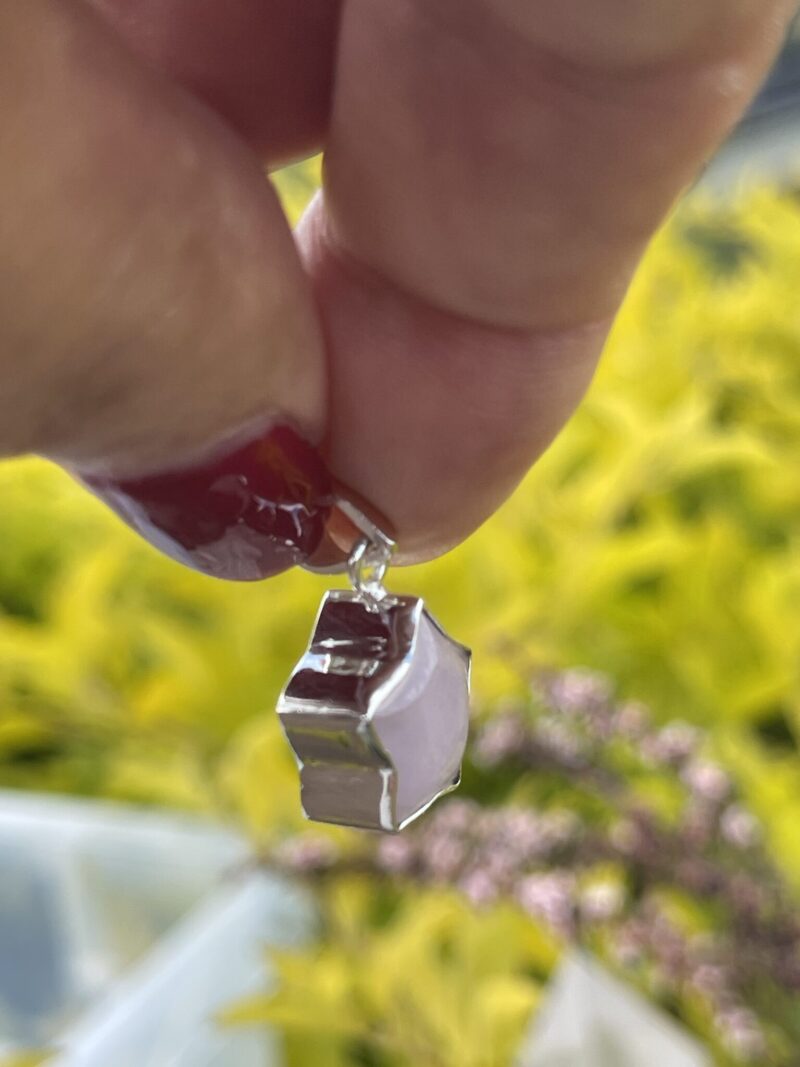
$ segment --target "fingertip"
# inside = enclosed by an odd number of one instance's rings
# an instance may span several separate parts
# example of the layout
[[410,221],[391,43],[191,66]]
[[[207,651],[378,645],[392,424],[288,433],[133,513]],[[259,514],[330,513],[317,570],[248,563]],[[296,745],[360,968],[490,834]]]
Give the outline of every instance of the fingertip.
[[297,234],[303,257],[312,278],[326,336],[329,386],[329,427],[324,449],[334,475],[385,514],[397,533],[399,562],[416,563],[444,553],[468,536],[500,506],[571,414],[589,385],[609,323],[605,321],[549,334],[489,327],[432,307],[344,255],[332,241],[321,195],[306,215]]

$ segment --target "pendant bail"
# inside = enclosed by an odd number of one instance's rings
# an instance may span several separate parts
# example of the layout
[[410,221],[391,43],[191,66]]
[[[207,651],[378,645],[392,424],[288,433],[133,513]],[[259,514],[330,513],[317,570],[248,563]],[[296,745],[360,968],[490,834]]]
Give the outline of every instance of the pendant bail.
[[355,544],[347,560],[347,574],[353,589],[371,612],[377,612],[391,604],[391,597],[383,584],[396,548],[396,543],[386,534],[358,507],[346,499],[338,499],[337,506],[363,536]]
[[448,636],[417,597],[390,594],[383,585],[396,543],[354,503],[338,496],[334,505],[343,518],[348,537],[336,540],[346,563],[337,565],[335,573],[347,572],[353,591],[335,590],[324,597],[309,644],[278,700],[278,714],[300,769],[303,809],[308,817],[321,822],[394,833],[406,827],[440,797],[457,787],[469,729],[470,652]]
[[338,531],[332,537],[329,533],[328,553],[323,552],[301,564],[303,570],[320,575],[348,575],[354,590],[366,600],[373,603],[386,598],[381,593],[382,583],[396,549],[396,542],[368,515],[366,511],[340,492],[336,492],[332,501],[332,514],[337,520]]

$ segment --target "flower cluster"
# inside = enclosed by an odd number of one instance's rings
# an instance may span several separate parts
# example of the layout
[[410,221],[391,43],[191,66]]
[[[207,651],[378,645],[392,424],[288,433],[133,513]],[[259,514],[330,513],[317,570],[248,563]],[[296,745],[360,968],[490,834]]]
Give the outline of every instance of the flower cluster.
[[[759,823],[738,798],[730,775],[707,755],[707,740],[700,730],[678,721],[659,728],[640,704],[616,703],[606,679],[585,671],[572,671],[539,678],[530,707],[508,708],[484,725],[472,745],[472,762],[482,776],[509,782],[505,802],[487,807],[472,799],[455,799],[441,805],[409,833],[372,842],[367,852],[341,854],[326,840],[305,839],[286,845],[278,859],[287,870],[312,876],[354,868],[423,885],[452,885],[479,907],[510,898],[559,937],[600,948],[612,962],[673,1004],[691,999],[706,1009],[722,1047],[741,1062],[763,1062],[769,1048],[769,1026],[757,1007],[770,987],[800,996],[800,918],[762,845]],[[677,814],[668,819],[642,801],[636,783],[661,775],[677,797]],[[525,804],[513,796],[545,776],[556,776],[559,788],[549,794],[576,800],[569,808],[552,806],[544,799]],[[714,901],[714,915],[700,926],[680,921],[680,900]],[[588,811],[580,797],[592,799]]]

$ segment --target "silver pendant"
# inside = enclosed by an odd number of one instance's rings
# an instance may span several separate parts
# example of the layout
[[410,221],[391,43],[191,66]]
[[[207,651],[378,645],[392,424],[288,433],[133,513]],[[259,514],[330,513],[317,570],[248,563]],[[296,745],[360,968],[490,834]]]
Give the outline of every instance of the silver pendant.
[[469,726],[470,651],[449,638],[418,598],[392,596],[382,586],[395,545],[368,518],[346,501],[338,505],[363,535],[353,549],[347,567],[353,591],[330,591],[323,600],[308,649],[296,667],[279,700],[278,714],[300,768],[302,806],[309,820],[385,832],[399,832],[445,794],[458,787]]

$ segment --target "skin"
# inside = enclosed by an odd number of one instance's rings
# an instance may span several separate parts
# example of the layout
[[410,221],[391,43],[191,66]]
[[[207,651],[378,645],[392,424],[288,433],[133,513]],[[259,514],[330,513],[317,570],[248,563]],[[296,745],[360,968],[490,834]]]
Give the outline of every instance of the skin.
[[[593,374],[606,334],[650,235],[753,96],[780,44],[794,0],[284,0],[0,0],[0,197],[0,351],[4,385],[0,398],[0,452],[37,452],[73,468],[126,475],[181,466],[220,438],[271,412],[285,412],[322,446],[335,473],[390,518],[407,561],[429,558],[463,539],[499,506],[574,410]],[[311,207],[294,242],[262,170],[321,147],[326,151],[325,194]]]

